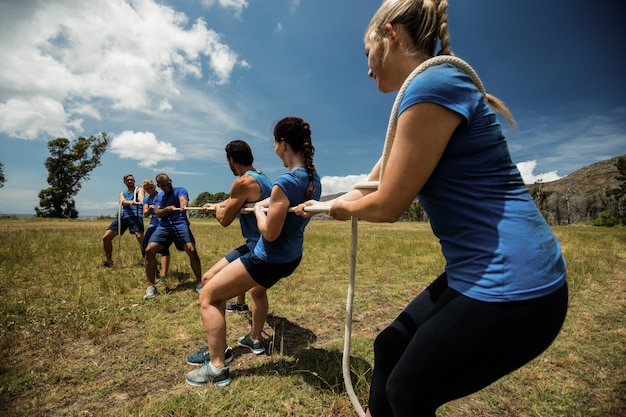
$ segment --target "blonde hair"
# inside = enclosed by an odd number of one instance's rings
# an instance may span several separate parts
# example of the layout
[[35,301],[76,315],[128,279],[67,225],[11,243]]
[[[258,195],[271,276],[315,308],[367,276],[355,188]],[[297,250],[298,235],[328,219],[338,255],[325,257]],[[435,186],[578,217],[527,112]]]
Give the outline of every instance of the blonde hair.
[[[371,42],[382,42],[385,56],[389,47],[389,39],[385,30],[385,24],[401,25],[409,36],[411,43],[405,46],[407,55],[423,55],[427,58],[435,56],[449,55],[453,56],[450,45],[450,38],[448,29],[447,0],[385,0],[373,16],[366,28],[366,35]],[[504,116],[511,127],[516,128],[516,122],[514,116],[501,100],[490,94],[484,93],[489,105]],[[439,51],[435,53],[437,44],[441,45]]]
[[145,189],[147,185],[151,185],[155,187],[156,187],[156,185],[152,179],[144,179],[143,184],[142,182],[142,187],[145,191]]

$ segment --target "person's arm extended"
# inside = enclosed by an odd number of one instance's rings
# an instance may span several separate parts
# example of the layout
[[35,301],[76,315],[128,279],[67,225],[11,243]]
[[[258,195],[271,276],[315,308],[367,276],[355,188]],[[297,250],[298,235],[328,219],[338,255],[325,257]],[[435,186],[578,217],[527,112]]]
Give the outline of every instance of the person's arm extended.
[[399,117],[395,137],[383,177],[377,189],[360,198],[350,201],[342,198],[336,199],[330,210],[330,215],[337,219],[346,220],[353,216],[372,222],[394,222],[406,211],[430,176],[437,165],[454,131],[462,120],[462,116],[441,106],[430,103],[419,103],[408,108]]
[[272,189],[267,214],[264,210],[267,205],[267,199],[254,205],[254,213],[257,219],[257,225],[264,239],[271,242],[278,238],[281,232],[285,222],[286,216],[290,207],[290,203],[288,197],[280,187],[275,185]]
[[235,180],[232,185],[229,198],[222,203],[215,204],[215,214],[218,221],[222,226],[226,227],[230,225],[245,206],[248,201],[255,201],[260,197],[261,191],[257,181],[251,175],[243,175]]
[[143,216],[146,217],[150,217],[154,208],[154,205],[150,205],[146,203],[144,203],[143,206]]

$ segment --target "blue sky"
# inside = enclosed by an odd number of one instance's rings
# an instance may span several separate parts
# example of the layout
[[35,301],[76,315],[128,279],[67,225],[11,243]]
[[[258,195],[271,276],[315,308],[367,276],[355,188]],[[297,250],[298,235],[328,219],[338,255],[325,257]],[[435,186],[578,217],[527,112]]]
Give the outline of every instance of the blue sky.
[[[243,139],[252,145],[256,166],[274,179],[285,170],[273,152],[271,131],[274,123],[286,115],[301,116],[311,124],[317,169],[322,177],[325,195],[347,190],[366,175],[381,153],[389,112],[396,94],[381,94],[367,74],[362,32],[381,0],[50,0],[0,1],[0,160],[4,164],[5,184],[0,190],[0,213],[34,213],[40,189],[47,188],[45,163],[48,141],[58,137],[72,138],[107,132],[112,141],[103,158],[75,199],[80,216],[115,214],[124,173],[133,173],[138,182],[162,172],[168,173],[176,186],[186,186],[192,199],[202,192],[228,192],[234,178],[225,161],[224,146],[230,140]],[[449,22],[452,50],[475,68],[489,92],[504,100],[519,121],[519,132],[505,129],[512,155],[528,183],[558,179],[588,164],[626,153],[626,83],[622,58],[626,37],[622,20],[626,7],[622,1],[555,1],[449,0]]]

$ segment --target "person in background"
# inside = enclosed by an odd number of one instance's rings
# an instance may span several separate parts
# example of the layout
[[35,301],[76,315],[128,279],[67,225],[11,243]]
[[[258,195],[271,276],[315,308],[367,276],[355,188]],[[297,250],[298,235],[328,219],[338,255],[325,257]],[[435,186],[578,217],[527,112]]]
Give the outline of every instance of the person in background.
[[[161,192],[157,191],[154,181],[150,179],[145,179],[142,184],[145,194],[143,202],[143,216],[150,218],[150,222],[145,231],[142,247],[142,252],[145,259],[145,249],[153,232],[155,231],[158,224],[158,218],[154,211],[154,203],[158,196]],[[161,264],[161,270],[159,283],[163,284],[166,282],[169,270],[170,262],[170,256],[169,247],[165,247],[159,253],[161,256],[160,260]]]
[[[366,415],[375,417],[404,416],[435,416],[438,408],[449,401],[474,393],[527,363],[549,347],[559,332],[566,316],[568,300],[565,263],[559,243],[539,211],[512,160],[494,109],[503,114],[514,127],[513,116],[501,101],[477,88],[470,76],[450,63],[420,65],[434,56],[439,45],[438,56],[452,55],[448,30],[447,0],[385,0],[366,27],[364,42],[370,76],[381,92],[403,91],[397,112],[397,128],[388,156],[375,165],[368,179],[380,182],[377,190],[354,190],[330,202],[330,216],[343,221],[353,217],[372,222],[395,222],[417,197],[428,216],[434,233],[440,242],[446,262],[445,271],[410,303],[405,309],[374,341],[374,365]],[[308,217],[303,207],[314,202],[297,207],[298,214]]]
[[[202,277],[203,285],[210,280],[229,263],[254,249],[260,237],[260,233],[257,224],[256,217],[250,213],[243,213],[242,209],[248,204],[264,200],[270,196],[272,184],[266,175],[253,167],[254,158],[250,147],[245,141],[235,140],[228,143],[225,148],[228,165],[236,178],[231,187],[229,198],[220,203],[211,203],[203,205],[203,211],[214,211],[218,222],[223,226],[227,228],[238,216],[242,234],[245,239],[245,243],[230,252],[211,267]],[[249,308],[245,302],[245,291],[237,296],[237,300],[226,305],[226,311],[247,312]],[[208,354],[208,347],[205,346],[197,352],[187,357],[187,363],[194,365],[203,365]],[[232,351],[227,350],[225,358],[229,362],[233,358]]]
[[225,363],[226,337],[225,303],[234,296],[249,290],[252,300],[252,327],[250,332],[238,339],[238,344],[249,349],[255,354],[262,354],[265,350],[260,339],[269,307],[267,292],[279,280],[292,274],[301,262],[303,250],[304,231],[310,219],[306,219],[289,212],[289,208],[312,198],[317,199],[321,196],[321,185],[313,160],[314,152],[309,124],[300,118],[288,117],[277,122],[274,128],[274,150],[289,171],[278,178],[273,185],[270,198],[255,204],[254,213],[261,236],[253,250],[229,263],[204,285],[200,294],[200,311],[209,351],[204,365],[186,374],[186,382],[191,385],[202,385],[211,384],[222,386],[230,383],[229,365]]
[[134,234],[141,251],[142,245],[144,228],[141,210],[144,193],[143,188],[135,186],[135,180],[133,174],[126,174],[122,177],[127,189],[119,194],[118,201],[121,206],[117,217],[110,224],[102,238],[104,252],[106,258],[102,265],[105,267],[113,267],[112,255],[113,249],[113,240],[118,234],[118,229],[121,236],[127,229]]
[[201,262],[197,252],[195,242],[185,210],[189,199],[187,190],[182,187],[174,187],[171,180],[167,174],[161,173],[156,176],[156,184],[163,192],[158,195],[154,203],[154,212],[159,219],[159,223],[150,238],[145,250],[145,270],[149,285],[143,298],[148,299],[154,298],[158,293],[155,284],[155,278],[157,266],[156,254],[173,243],[178,250],[186,252],[189,258],[191,267],[196,279],[196,289],[201,285]]

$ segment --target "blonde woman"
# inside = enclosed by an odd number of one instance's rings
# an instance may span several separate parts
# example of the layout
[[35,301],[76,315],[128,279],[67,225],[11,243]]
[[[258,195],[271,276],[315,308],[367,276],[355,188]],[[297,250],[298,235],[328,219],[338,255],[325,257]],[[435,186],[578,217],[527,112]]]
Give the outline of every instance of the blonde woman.
[[[397,121],[391,147],[370,174],[370,180],[380,180],[379,189],[370,192],[354,191],[333,201],[330,212],[334,218],[344,220],[353,216],[371,222],[395,222],[416,197],[428,215],[434,233],[440,242],[446,262],[445,271],[409,304],[396,320],[379,334],[374,343],[374,363],[367,414],[374,417],[405,416],[435,416],[438,408],[445,403],[478,391],[533,359],[548,347],[558,334],[566,315],[568,299],[565,266],[559,243],[537,208],[511,158],[494,109],[500,112],[513,124],[513,116],[498,99],[485,93],[480,82],[467,74],[464,65],[444,63],[428,66],[443,59],[429,61],[434,55],[451,56],[446,0],[389,0],[382,4],[366,28],[364,40],[369,75],[382,93],[400,91],[397,112],[390,125]],[[299,215],[309,215],[299,207]]]

